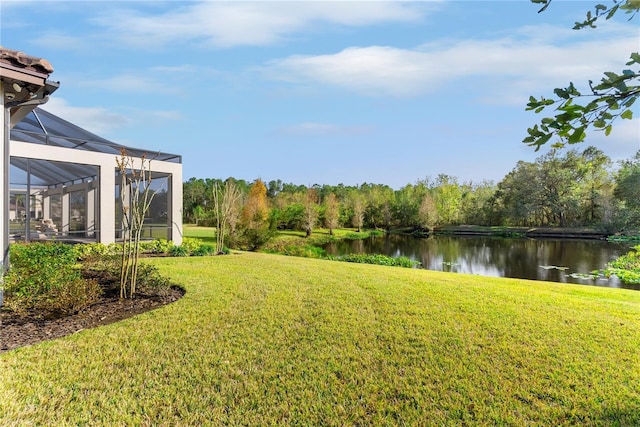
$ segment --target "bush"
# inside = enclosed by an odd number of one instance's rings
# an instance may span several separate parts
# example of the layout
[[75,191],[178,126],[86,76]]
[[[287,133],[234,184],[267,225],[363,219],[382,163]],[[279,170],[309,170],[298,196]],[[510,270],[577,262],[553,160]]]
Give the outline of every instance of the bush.
[[188,255],[194,254],[192,253],[198,250],[198,249],[201,245],[201,241],[198,239],[185,237],[182,242],[181,247],[183,247],[187,254]]
[[[100,259],[94,259],[83,263],[83,267],[84,275],[89,277],[94,276],[99,276],[100,280],[100,284],[104,289],[105,293],[115,295],[119,294],[120,286],[120,279],[122,260],[120,256],[107,256]],[[138,272],[136,284],[137,292],[148,296],[155,295],[163,296],[167,294],[172,285],[169,280],[160,274],[157,267],[142,262],[138,266]]]
[[372,264],[390,266],[395,266],[408,268],[412,268],[421,264],[406,257],[399,257],[395,258],[379,254],[350,254],[343,256],[334,258],[334,259],[348,262]]
[[107,255],[109,252],[109,248],[107,245],[100,243],[91,243],[89,244],[78,244],[73,246],[73,250],[75,254],[76,260],[86,260],[101,257]]
[[150,242],[150,252],[158,254],[168,254],[174,245],[174,243],[165,239],[158,239]]
[[623,283],[632,284],[640,284],[640,245],[635,247],[628,253],[619,257],[613,261],[607,264],[607,266],[602,272],[608,277],[615,274]]
[[193,249],[192,255],[195,256],[202,256],[215,255],[216,253],[216,249],[215,245],[206,243],[202,243],[199,247],[194,250]]
[[184,257],[189,256],[189,253],[186,247],[181,245],[181,246],[172,246],[169,252],[169,255],[175,257]]
[[4,282],[6,297],[6,306],[13,311],[24,313],[33,310],[48,312],[55,315],[65,315],[77,312],[97,301],[101,293],[101,289],[95,280],[86,280],[82,278],[80,269],[76,266],[77,254],[76,250],[71,246],[59,243],[31,243],[29,244],[14,244],[10,246],[11,268],[5,277]]
[[168,294],[172,285],[168,278],[165,277],[160,274],[156,266],[144,263],[138,265],[138,272],[137,285],[138,292],[150,295],[157,295],[164,296]]
[[268,242],[274,235],[274,231],[267,228],[254,229],[246,228],[240,231],[240,233],[235,244],[244,249],[251,251],[256,251]]
[[164,255],[169,254],[171,249],[174,245],[174,243],[165,239],[157,239],[153,240],[147,241],[142,241],[139,243],[140,247],[140,253],[145,254],[155,254]]

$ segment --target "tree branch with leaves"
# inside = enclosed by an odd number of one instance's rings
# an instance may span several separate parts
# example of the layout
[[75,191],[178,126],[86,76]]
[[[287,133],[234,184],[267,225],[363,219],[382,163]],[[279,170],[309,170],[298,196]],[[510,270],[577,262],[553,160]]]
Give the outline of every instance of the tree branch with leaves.
[[[528,136],[524,138],[523,142],[538,149],[556,135],[562,141],[555,146],[561,146],[565,143],[574,144],[584,141],[588,130],[593,129],[604,132],[607,136],[611,133],[613,125],[617,119],[633,119],[632,106],[640,95],[640,54],[634,51],[626,64],[629,68],[617,73],[606,71],[599,84],[589,80],[589,92],[580,92],[572,81],[567,87],[554,89],[555,98],[530,97],[526,110],[538,113],[555,106],[555,116],[543,118],[539,123],[528,129]],[[612,6],[596,5],[593,12],[588,11],[585,20],[575,23],[573,29],[596,28],[596,21],[603,19],[608,20],[621,11],[630,16],[629,20],[633,19],[640,10],[640,0],[612,0]],[[532,3],[543,4],[539,12],[545,11],[553,0],[531,0]]]

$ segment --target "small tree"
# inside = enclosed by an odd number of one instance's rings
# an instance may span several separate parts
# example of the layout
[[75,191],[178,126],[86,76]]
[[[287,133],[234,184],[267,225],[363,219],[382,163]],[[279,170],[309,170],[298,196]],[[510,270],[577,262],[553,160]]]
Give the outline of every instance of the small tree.
[[419,208],[418,214],[418,218],[420,222],[420,226],[426,228],[430,226],[436,225],[438,221],[438,210],[435,201],[431,195],[432,194],[427,193],[423,198]]
[[232,179],[228,179],[223,186],[216,182],[213,189],[213,199],[216,218],[216,253],[222,253],[224,249],[225,236],[234,232],[237,223],[238,211],[238,206],[242,195]]
[[361,232],[364,221],[365,205],[362,196],[356,194],[353,198],[352,203],[353,213],[352,222],[353,226],[357,228],[357,232]]
[[268,221],[267,223],[269,211],[267,203],[267,189],[261,179],[256,179],[250,188],[246,202],[242,210],[240,221],[247,241],[247,245],[250,250],[256,249],[269,239]]
[[304,206],[303,227],[306,233],[306,237],[310,237],[317,222],[318,218],[317,191],[313,188],[309,188],[305,196],[304,201]]
[[122,215],[123,236],[121,257],[120,292],[120,298],[132,298],[135,294],[139,263],[140,241],[145,218],[155,194],[151,189],[152,178],[151,167],[151,160],[144,155],[139,159],[132,158],[123,147],[119,157],[115,158],[120,177],[120,196]]
[[192,215],[195,221],[195,225],[198,226],[199,219],[200,219],[204,216],[205,212],[202,206],[200,205],[195,205],[192,210]]
[[335,194],[331,193],[325,198],[325,225],[329,230],[329,235],[334,235],[333,230],[338,227],[339,224],[340,206]]

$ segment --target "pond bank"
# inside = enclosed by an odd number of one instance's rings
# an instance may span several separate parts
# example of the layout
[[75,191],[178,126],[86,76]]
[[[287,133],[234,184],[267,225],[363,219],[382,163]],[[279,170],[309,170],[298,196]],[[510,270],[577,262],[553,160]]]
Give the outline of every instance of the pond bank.
[[610,234],[600,229],[595,228],[583,227],[574,228],[568,227],[493,227],[469,225],[462,225],[458,226],[449,226],[435,227],[432,234],[441,235],[458,235],[481,236],[516,237],[545,238],[568,238],[591,239],[606,239]]

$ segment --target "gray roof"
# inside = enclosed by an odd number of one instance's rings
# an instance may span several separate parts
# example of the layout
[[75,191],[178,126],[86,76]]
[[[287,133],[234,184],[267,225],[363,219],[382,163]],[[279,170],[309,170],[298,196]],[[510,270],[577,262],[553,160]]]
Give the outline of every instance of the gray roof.
[[[92,133],[40,108],[36,108],[10,130],[10,136],[11,140],[104,153],[116,155],[120,155],[123,147],[129,155],[135,157],[147,156],[157,160],[177,163],[181,163],[181,155],[157,152],[124,146],[113,142]],[[55,162],[31,159],[29,166],[32,175],[38,178],[42,185],[53,185],[76,181],[85,178],[95,176],[97,169],[93,166]],[[11,158],[11,165],[23,171],[27,170],[27,159]],[[16,182],[12,176],[12,182]]]

